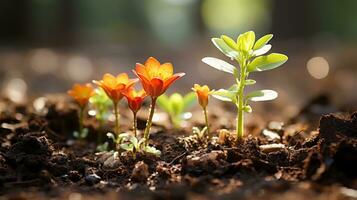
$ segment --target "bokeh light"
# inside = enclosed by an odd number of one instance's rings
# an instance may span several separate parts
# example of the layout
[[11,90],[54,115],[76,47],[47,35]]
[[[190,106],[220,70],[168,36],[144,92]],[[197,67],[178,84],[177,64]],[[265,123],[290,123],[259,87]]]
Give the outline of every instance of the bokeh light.
[[326,77],[328,75],[329,71],[329,64],[325,58],[321,57],[314,57],[309,60],[308,61],[306,66],[309,74],[316,79],[322,79]]
[[269,1],[263,0],[205,0],[202,5],[202,15],[203,21],[210,30],[214,32],[221,33],[225,33],[236,34],[241,32],[252,29],[259,31],[264,30],[269,27],[271,19],[268,7],[269,5]]
[[93,67],[92,63],[88,58],[80,56],[75,56],[70,58],[69,59],[66,68],[67,73],[69,77],[70,78],[74,81],[78,81],[79,82],[83,81],[87,81],[92,77],[93,73]]

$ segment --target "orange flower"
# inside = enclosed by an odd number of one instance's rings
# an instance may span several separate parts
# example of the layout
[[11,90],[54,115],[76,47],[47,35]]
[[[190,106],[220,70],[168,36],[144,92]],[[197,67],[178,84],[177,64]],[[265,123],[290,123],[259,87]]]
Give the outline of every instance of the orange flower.
[[126,97],[126,98],[128,102],[129,108],[135,113],[140,109],[144,100],[147,95],[145,91],[143,89],[139,91],[137,91],[133,88],[131,87],[122,94]]
[[103,79],[99,81],[94,80],[93,82],[104,90],[109,98],[115,103],[122,99],[123,95],[122,93],[129,88],[136,82],[139,80],[135,79],[129,79],[128,75],[126,73],[122,73],[116,76],[116,77],[108,73],[107,73],[103,75]]
[[149,95],[153,98],[156,98],[165,92],[170,85],[175,81],[185,75],[185,73],[181,73],[173,74],[173,67],[171,63],[165,63],[161,65],[159,61],[152,57],[149,57],[145,63],[145,66],[137,62],[136,67],[133,72],[137,75],[141,82],[145,91]]
[[89,100],[89,98],[93,96],[94,94],[94,90],[90,83],[86,84],[82,84],[84,85],[78,84],[74,84],[71,90],[68,90],[68,95],[69,95],[75,99],[81,107],[82,107],[86,106]]
[[192,90],[195,91],[200,105],[201,105],[203,109],[205,109],[208,103],[208,99],[210,92],[211,94],[210,88],[206,85],[201,86],[197,84],[194,84],[194,88],[193,86]]

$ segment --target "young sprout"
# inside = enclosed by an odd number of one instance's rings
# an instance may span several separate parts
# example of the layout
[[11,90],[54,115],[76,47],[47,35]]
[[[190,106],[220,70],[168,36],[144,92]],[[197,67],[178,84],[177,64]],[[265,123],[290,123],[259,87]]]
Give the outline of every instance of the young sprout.
[[90,84],[83,84],[85,85],[78,84],[74,84],[71,90],[67,90],[69,91],[67,93],[76,100],[80,108],[79,115],[79,132],[75,132],[74,135],[75,137],[80,138],[84,138],[87,136],[88,132],[88,130],[83,128],[84,113],[86,105],[87,105],[89,100],[94,94],[94,90]]
[[210,91],[210,89],[207,85],[201,86],[197,84],[194,84],[194,87],[191,89],[196,92],[197,98],[200,105],[202,107],[205,118],[206,128],[207,126],[206,130],[208,134],[209,139],[210,138],[212,137],[209,126],[208,119],[207,108],[209,96],[213,91]]
[[136,137],[128,133],[123,133],[121,134],[120,134],[118,139],[120,144],[120,148],[126,151],[132,152],[135,155],[136,152],[144,152],[153,154],[157,156],[159,156],[161,155],[161,151],[156,149],[155,147],[150,147],[152,146],[145,145],[145,138],[141,138],[140,140]]
[[249,73],[264,71],[274,69],[285,63],[289,58],[283,54],[273,53],[262,56],[269,51],[272,46],[268,42],[272,39],[273,35],[271,34],[266,35],[256,41],[254,31],[250,31],[239,35],[236,41],[229,37],[224,35],[219,38],[213,38],[212,41],[215,46],[224,54],[238,63],[239,68],[236,67],[222,60],[211,57],[207,57],[202,59],[203,62],[221,71],[229,73],[233,75],[236,83],[227,90],[221,89],[213,93],[214,97],[221,100],[233,102],[236,106],[238,110],[237,119],[237,139],[243,139],[243,126],[244,112],[250,113],[252,110],[247,101],[262,101],[273,100],[278,96],[276,91],[270,90],[258,90],[245,95],[244,92],[245,86],[256,84],[256,81],[252,79],[248,79]]
[[98,121],[99,121],[100,127],[102,127],[104,122],[105,121],[109,114],[109,108],[112,104],[110,100],[103,89],[101,88],[97,88],[95,91],[95,95],[90,98],[89,101],[90,104],[92,108],[94,108],[96,112],[95,116]]
[[151,105],[149,117],[147,121],[146,127],[144,133],[145,142],[145,146],[148,146],[149,134],[152,123],[152,120],[154,113],[157,98],[164,93],[173,82],[185,75],[185,73],[181,73],[173,74],[173,67],[171,63],[160,64],[160,62],[153,57],[149,57],[144,65],[137,63],[134,72],[140,80],[143,87],[146,92],[151,98]]
[[178,93],[174,93],[170,96],[168,96],[164,94],[159,97],[158,96],[157,102],[159,107],[163,110],[169,114],[172,123],[173,123],[175,129],[180,127],[182,122],[185,118],[185,111],[191,107],[195,102],[195,95],[192,91],[184,96]]
[[137,82],[137,79],[129,79],[128,75],[126,73],[122,73],[116,76],[116,77],[108,73],[103,76],[102,80],[98,81],[94,80],[93,82],[104,90],[108,97],[112,100],[114,108],[115,119],[115,132],[118,136],[120,133],[120,124],[119,119],[120,117],[119,112],[118,103],[123,97],[123,92],[132,86]]
[[147,95],[145,91],[143,90],[137,91],[132,87],[131,87],[123,93],[127,100],[129,108],[130,108],[133,114],[133,128],[134,136],[137,137],[137,113],[141,107],[144,100]]

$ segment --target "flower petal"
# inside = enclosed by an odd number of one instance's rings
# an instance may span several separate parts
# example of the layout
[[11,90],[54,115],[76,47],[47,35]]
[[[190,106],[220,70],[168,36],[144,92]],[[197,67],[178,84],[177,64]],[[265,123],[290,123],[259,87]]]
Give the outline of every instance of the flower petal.
[[153,97],[157,97],[161,95],[164,91],[163,89],[164,84],[162,80],[158,78],[153,78],[150,82],[152,90],[152,92],[151,96]]
[[118,74],[116,78],[117,84],[119,83],[123,83],[126,84],[128,82],[129,78],[127,74],[125,73],[121,73],[119,74]]
[[161,65],[159,70],[159,74],[160,78],[162,78],[164,80],[168,78],[173,75],[173,65],[170,63],[165,63]]
[[140,63],[136,63],[135,70],[136,72],[145,75],[143,76],[148,76],[145,66]]
[[160,66],[160,62],[156,59],[152,57],[149,57],[145,63],[145,68],[147,72],[147,74],[149,78],[150,79],[151,79],[157,76],[159,71]]
[[185,75],[185,73],[179,73],[175,74],[169,78],[170,79],[165,80],[163,89],[164,91],[165,92],[170,85],[175,81]]
[[139,78],[144,89],[148,95],[151,95],[152,94],[152,90],[150,81],[151,80],[147,79],[147,77],[142,74],[138,73],[137,72],[133,70],[134,74],[136,74],[138,78]]
[[102,84],[112,87],[115,87],[116,83],[116,77],[115,77],[112,75],[108,73],[107,73],[103,75],[103,79]]

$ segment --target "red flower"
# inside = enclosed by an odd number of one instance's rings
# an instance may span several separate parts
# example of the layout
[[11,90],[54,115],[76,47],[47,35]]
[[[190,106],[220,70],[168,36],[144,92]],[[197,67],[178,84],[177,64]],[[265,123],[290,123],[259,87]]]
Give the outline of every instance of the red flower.
[[123,94],[126,98],[127,99],[129,108],[135,113],[140,109],[144,100],[147,95],[145,91],[143,90],[137,91],[133,88],[132,87],[130,88],[124,92],[123,93]]
[[173,67],[171,63],[165,63],[161,65],[159,61],[152,57],[149,57],[145,63],[145,66],[137,62],[136,67],[133,72],[137,75],[141,82],[143,87],[147,94],[151,96],[152,98],[156,98],[165,92],[170,85],[178,79],[185,75],[185,73],[181,73],[173,74]]

